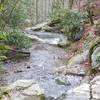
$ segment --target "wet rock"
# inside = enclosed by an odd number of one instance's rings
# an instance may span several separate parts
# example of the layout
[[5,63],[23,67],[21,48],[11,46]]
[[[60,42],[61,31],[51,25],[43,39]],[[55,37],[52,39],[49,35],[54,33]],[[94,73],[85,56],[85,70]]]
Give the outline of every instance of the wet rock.
[[62,34],[57,33],[43,32],[35,32],[29,29],[30,30],[24,31],[28,34],[25,35],[27,36],[33,40],[40,41],[38,42],[45,43],[55,45],[61,46],[65,46],[70,44],[72,42],[68,41],[68,40],[66,36]]
[[7,73],[6,69],[2,68],[0,68],[0,76],[2,74],[6,74]]
[[24,71],[21,70],[18,70],[14,71],[14,73],[20,73]]
[[97,56],[99,56],[100,51],[100,47],[97,47],[94,51],[91,57],[92,61],[92,66],[93,68],[96,67],[100,66],[100,62],[97,60]]
[[60,73],[58,72],[63,73],[66,75],[71,75],[75,76],[73,75],[78,76],[84,77],[87,71],[87,70],[84,66],[84,62],[88,59],[89,53],[88,49],[87,51],[86,51],[81,54],[79,54],[73,57],[68,61],[68,65],[61,68],[58,68],[58,71],[56,68],[56,74],[57,72]]
[[46,26],[42,27],[42,31],[47,32],[53,32],[60,33],[64,33],[61,31],[61,27],[57,26],[49,27],[51,26],[45,25]]
[[30,27],[32,24],[32,20],[28,19],[26,19],[24,23],[24,27]]
[[78,54],[70,59],[68,63],[68,66],[73,66],[74,65],[81,64],[87,60],[89,55],[89,51],[87,51],[89,50],[85,51],[81,54]]
[[57,84],[62,85],[71,85],[71,83],[65,78],[67,77],[57,77],[55,80]]
[[46,26],[48,23],[49,22],[43,22],[45,23],[38,24],[33,27],[26,28],[25,30],[29,30],[38,31],[42,29],[42,27]]
[[71,73],[69,74],[73,73],[71,74],[74,75],[76,74],[78,76],[79,75],[80,76],[84,76],[86,73],[86,67],[85,69],[83,65],[76,64],[78,65],[68,66],[66,67],[68,68],[66,68],[64,73],[67,75],[67,73]]
[[14,83],[8,86],[8,87],[10,91],[6,93],[9,95],[2,95],[2,100],[10,100],[8,99],[13,100],[44,100],[41,98],[44,98],[43,93],[44,95],[44,90],[40,88],[40,87],[37,83],[32,80],[19,80]]
[[42,26],[42,30],[48,32],[54,32],[54,29],[51,27],[47,25],[46,24],[43,28]]
[[54,74],[61,74],[62,73],[66,70],[67,66],[65,65],[66,66],[62,66],[54,69]]
[[83,36],[84,32],[84,28],[82,27],[81,27],[79,32],[70,36],[68,36],[68,40],[75,41],[76,41],[80,40]]
[[77,64],[78,65],[68,66],[63,66],[55,69],[54,72],[56,74],[61,74],[68,75],[77,76],[81,76],[81,77],[85,76],[86,72],[86,68],[84,68],[84,66]]
[[90,97],[90,93],[89,86],[91,85],[87,84],[83,84],[73,89],[68,91],[66,94],[66,99],[63,100],[91,100],[89,99]]
[[92,96],[93,100],[100,100],[100,75],[98,76],[97,76],[91,81],[92,87]]
[[96,35],[100,36],[100,20],[97,20],[96,27]]
[[27,69],[30,69],[32,67],[28,66],[27,65]]

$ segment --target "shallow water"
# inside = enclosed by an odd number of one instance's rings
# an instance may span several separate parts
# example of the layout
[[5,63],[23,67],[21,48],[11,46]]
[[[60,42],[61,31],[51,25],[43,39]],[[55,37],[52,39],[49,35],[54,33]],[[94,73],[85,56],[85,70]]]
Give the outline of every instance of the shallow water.
[[[5,68],[6,72],[5,74],[1,74],[0,77],[0,84],[2,85],[6,85],[15,82],[16,80],[23,79],[32,79],[36,81],[41,87],[45,89],[45,93],[47,96],[48,97],[58,98],[60,95],[64,94],[67,90],[76,86],[79,85],[82,78],[81,77],[71,76],[66,76],[62,75],[58,76],[54,74],[54,69],[58,67],[60,67],[66,65],[67,60],[66,53],[63,49],[58,47],[46,44],[42,44],[42,43],[35,42],[30,50],[31,54],[30,58],[18,60],[19,61],[9,61],[5,64]],[[57,77],[65,80],[65,85],[59,85],[55,80]],[[69,83],[69,84],[66,83],[70,82]],[[52,100],[54,99],[49,99]]]

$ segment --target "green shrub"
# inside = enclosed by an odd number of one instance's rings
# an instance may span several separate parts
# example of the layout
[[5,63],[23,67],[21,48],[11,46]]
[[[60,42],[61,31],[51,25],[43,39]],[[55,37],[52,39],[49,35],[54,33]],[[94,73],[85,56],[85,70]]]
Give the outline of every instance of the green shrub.
[[51,21],[57,23],[55,22],[59,23],[60,27],[62,28],[64,33],[68,36],[69,40],[77,40],[81,38],[82,37],[83,29],[83,23],[86,18],[86,16],[84,16],[80,13],[79,12],[75,12],[62,8],[55,8],[53,11],[53,12],[50,16]]
[[96,56],[96,61],[100,63],[100,51]]
[[51,15],[49,16],[51,21],[54,23],[61,23],[62,19],[65,15],[66,14],[66,10],[62,8],[56,8],[58,7],[55,8],[51,11],[53,12],[49,14]]
[[[18,28],[22,27],[22,24],[28,16],[28,11],[27,7],[29,3],[28,4],[27,0],[3,0],[2,4],[1,2],[0,5],[0,30],[4,30],[5,26],[15,28],[16,27],[20,27]],[[30,0],[29,1],[30,3]]]
[[8,54],[10,50],[11,51],[13,49],[21,49],[19,50],[24,49],[26,49],[30,47],[31,45],[31,40],[27,37],[23,34],[25,33],[20,32],[22,31],[15,30],[11,32],[4,32],[0,31],[0,66],[2,61],[3,60],[7,59],[6,54]]
[[31,40],[26,36],[25,36],[23,32],[19,30],[14,30],[11,32],[0,32],[0,41],[3,41],[1,42],[7,45],[10,45],[11,46],[19,49],[28,48],[31,46]]
[[0,44],[0,68],[3,66],[2,61],[6,59],[7,59],[6,54],[8,52],[10,51],[8,50],[12,49],[8,46],[4,44]]
[[[82,22],[82,17],[80,13],[70,11],[66,11],[66,13],[64,17],[62,18],[61,25],[63,29],[65,34],[67,35],[69,40],[75,40],[79,38],[81,38],[83,30],[82,27],[83,29]],[[79,37],[78,38],[78,36],[79,36]]]
[[98,20],[98,22],[96,24],[96,34],[100,36],[100,20]]
[[13,31],[6,34],[6,39],[5,43],[8,45],[14,46],[16,48],[21,49],[25,48],[26,49],[30,47],[31,45],[31,40],[26,36],[25,36],[23,32],[16,30]]

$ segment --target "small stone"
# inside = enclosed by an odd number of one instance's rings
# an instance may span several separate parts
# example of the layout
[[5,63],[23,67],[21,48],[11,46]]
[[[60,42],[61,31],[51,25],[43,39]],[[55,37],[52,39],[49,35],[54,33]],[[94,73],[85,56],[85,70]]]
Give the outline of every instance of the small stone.
[[18,71],[14,71],[14,73],[20,73],[24,71],[21,70],[16,70]]
[[27,69],[30,69],[32,67],[28,66],[27,65]]
[[66,84],[65,80],[58,78],[55,79],[55,80],[57,84],[62,85],[66,85]]

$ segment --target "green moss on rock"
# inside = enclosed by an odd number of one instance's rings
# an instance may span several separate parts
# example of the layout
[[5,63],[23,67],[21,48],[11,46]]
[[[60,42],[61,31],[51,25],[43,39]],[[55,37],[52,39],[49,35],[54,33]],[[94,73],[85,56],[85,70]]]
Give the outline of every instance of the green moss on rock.
[[92,55],[95,49],[99,46],[100,46],[100,37],[97,38],[91,43],[89,52],[89,56],[90,64],[92,63],[91,55]]

